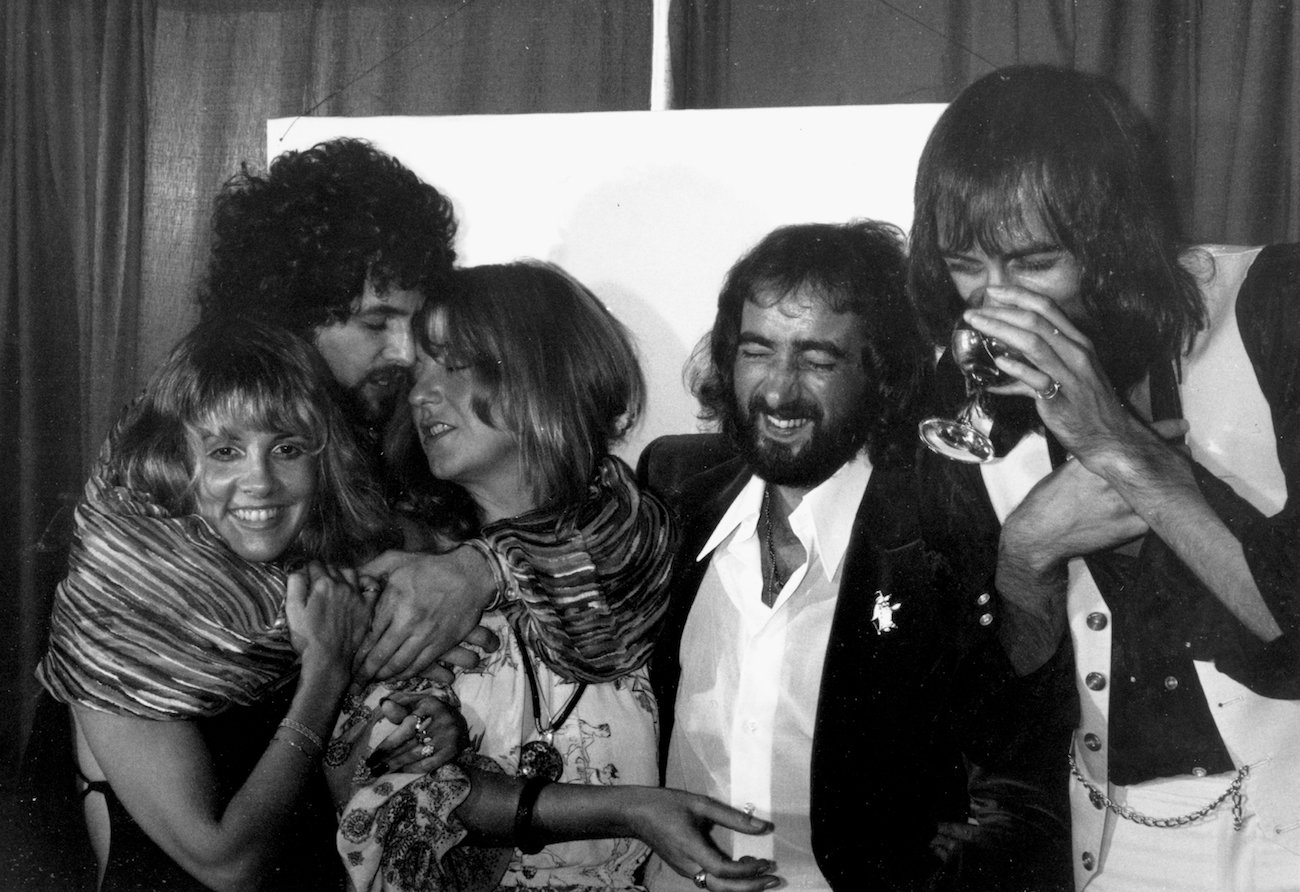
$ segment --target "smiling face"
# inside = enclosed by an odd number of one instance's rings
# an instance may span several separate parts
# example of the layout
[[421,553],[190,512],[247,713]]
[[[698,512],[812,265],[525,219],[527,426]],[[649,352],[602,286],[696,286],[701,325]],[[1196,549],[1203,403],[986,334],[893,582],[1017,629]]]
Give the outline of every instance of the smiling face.
[[797,488],[811,488],[829,477],[865,445],[869,399],[867,374],[862,364],[864,346],[863,319],[853,314],[832,312],[821,298],[801,290],[783,297],[762,293],[744,304],[734,367],[734,383],[739,432],[745,454],[756,474],[769,482]]
[[[991,254],[978,244],[955,247],[939,243],[946,270],[963,302],[973,307],[981,306],[985,297],[984,289],[990,286],[1016,286],[1051,299],[1071,320],[1080,321],[1085,314],[1082,298],[1082,270],[1078,259],[1056,241],[1036,215],[1027,215],[1024,226],[1005,227],[1006,236]],[[941,233],[952,228],[940,226]]]
[[406,384],[415,359],[412,319],[424,302],[419,291],[393,288],[379,295],[368,280],[362,295],[354,302],[351,314],[344,320],[317,327],[313,332],[313,340],[336,380],[354,398],[355,408],[369,422],[382,422],[391,415],[392,402]]
[[284,432],[260,430],[235,422],[213,425],[213,429],[189,431],[188,440],[195,463],[195,509],[237,554],[248,561],[265,562],[279,558],[297,538],[309,515],[316,491],[318,459],[303,438]]
[[467,361],[448,352],[444,314],[436,312],[429,316],[429,344],[435,352],[428,354],[421,350],[416,363],[415,379],[409,398],[418,435],[433,476],[462,486],[479,506],[484,522],[514,516],[535,507],[532,486],[523,477],[519,442],[513,433],[505,430],[499,411],[490,412],[490,422],[480,418],[474,407],[475,398],[483,395],[473,368]]

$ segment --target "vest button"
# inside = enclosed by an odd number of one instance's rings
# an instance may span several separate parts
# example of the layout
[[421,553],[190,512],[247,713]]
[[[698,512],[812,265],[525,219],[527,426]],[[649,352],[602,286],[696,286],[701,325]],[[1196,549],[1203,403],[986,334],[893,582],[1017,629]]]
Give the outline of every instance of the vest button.
[[1197,777],[1200,778],[1207,776],[1208,771],[1204,768],[1199,766],[1192,769],[1192,774]]
[[1094,752],[1100,750],[1102,746],[1099,736],[1093,733],[1087,733],[1084,737],[1084,744],[1087,749]]
[[1082,864],[1085,870],[1092,871],[1095,865],[1095,859],[1093,853],[1084,851],[1081,857]]
[[1166,690],[1171,691],[1177,689],[1179,685],[1179,681],[1176,677],[1171,675],[1166,677],[1164,680],[1164,686]]
[[1105,675],[1099,672],[1091,672],[1086,675],[1085,680],[1085,684],[1090,690],[1099,691],[1105,688],[1107,681]]
[[981,606],[988,604],[991,598],[989,594],[986,592],[981,594],[976,598],[976,603]]
[[978,621],[981,626],[987,626],[992,623],[993,619],[992,615],[988,613],[985,613],[980,616]]
[[1087,616],[1086,621],[1088,628],[1094,631],[1100,631],[1107,627],[1108,621],[1106,614],[1099,612],[1092,612]]

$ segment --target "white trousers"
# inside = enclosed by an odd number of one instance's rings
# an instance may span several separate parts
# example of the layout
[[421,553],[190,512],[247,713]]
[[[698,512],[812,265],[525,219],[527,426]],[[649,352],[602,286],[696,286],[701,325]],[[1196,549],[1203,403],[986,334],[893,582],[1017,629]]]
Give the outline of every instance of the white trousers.
[[[1151,828],[1120,818],[1108,811],[1098,867],[1086,892],[1300,892],[1300,857],[1271,841],[1261,832],[1250,805],[1249,777],[1243,787],[1243,828],[1234,830],[1231,797],[1200,821],[1176,828]],[[1164,818],[1192,813],[1224,793],[1236,772],[1202,778],[1180,777],[1125,787],[1111,787],[1111,798],[1149,817]]]

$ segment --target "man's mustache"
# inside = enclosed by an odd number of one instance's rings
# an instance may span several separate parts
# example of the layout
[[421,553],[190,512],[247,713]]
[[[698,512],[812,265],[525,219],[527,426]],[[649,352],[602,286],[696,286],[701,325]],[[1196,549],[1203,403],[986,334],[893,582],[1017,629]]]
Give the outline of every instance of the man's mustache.
[[760,415],[769,415],[778,419],[787,421],[804,419],[819,423],[823,417],[823,412],[820,406],[811,400],[801,399],[796,399],[784,402],[776,406],[770,405],[765,398],[760,395],[756,395],[749,401],[748,412],[750,419],[755,419]]
[[410,385],[411,371],[403,366],[393,364],[372,370],[364,376],[359,386],[374,386],[378,387],[405,386]]

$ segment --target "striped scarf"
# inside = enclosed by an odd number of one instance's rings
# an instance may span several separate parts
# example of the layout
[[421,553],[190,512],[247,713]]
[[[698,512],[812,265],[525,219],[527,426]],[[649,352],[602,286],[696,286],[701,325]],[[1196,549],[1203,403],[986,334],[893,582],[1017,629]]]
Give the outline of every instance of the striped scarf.
[[67,577],[58,585],[53,606],[48,650],[37,670],[37,677],[58,701],[156,721],[214,716],[232,705],[250,705],[294,676],[297,657],[290,644],[284,613],[285,571],[271,565],[251,563],[236,556],[199,516],[171,516],[142,494],[111,484],[107,451],[89,481],[78,509]]
[[525,606],[525,634],[550,666],[566,680],[597,683],[614,679],[646,663],[667,607],[668,590],[677,550],[679,529],[666,504],[650,492],[638,489],[629,466],[615,456],[605,456],[589,485],[586,499],[579,503],[542,509],[487,525],[479,535],[504,562]]

